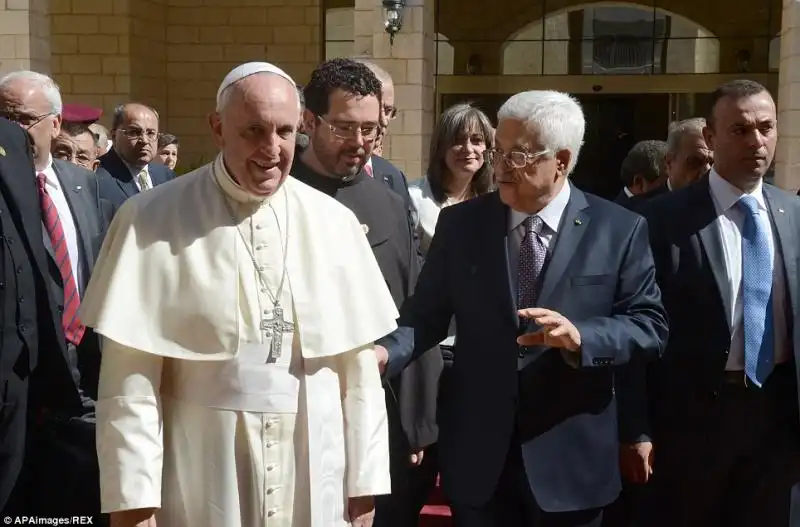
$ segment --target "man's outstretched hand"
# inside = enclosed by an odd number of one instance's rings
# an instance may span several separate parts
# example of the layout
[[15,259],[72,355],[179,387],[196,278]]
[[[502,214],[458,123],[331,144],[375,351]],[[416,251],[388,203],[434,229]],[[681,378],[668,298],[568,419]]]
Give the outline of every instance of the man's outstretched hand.
[[576,327],[566,318],[554,311],[542,308],[528,308],[517,311],[520,317],[534,321],[541,329],[535,332],[522,335],[517,339],[517,343],[522,346],[542,346],[563,349],[573,352],[579,351],[581,346],[581,337]]

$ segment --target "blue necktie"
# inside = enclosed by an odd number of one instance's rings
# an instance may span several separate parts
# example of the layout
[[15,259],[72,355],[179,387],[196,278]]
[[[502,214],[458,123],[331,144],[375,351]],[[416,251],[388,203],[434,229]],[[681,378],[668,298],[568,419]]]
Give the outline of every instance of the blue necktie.
[[770,257],[768,237],[765,226],[760,218],[756,199],[746,194],[738,201],[738,205],[744,213],[745,218],[742,233],[742,287],[745,375],[760,388],[774,368],[774,333],[772,299],[773,265]]

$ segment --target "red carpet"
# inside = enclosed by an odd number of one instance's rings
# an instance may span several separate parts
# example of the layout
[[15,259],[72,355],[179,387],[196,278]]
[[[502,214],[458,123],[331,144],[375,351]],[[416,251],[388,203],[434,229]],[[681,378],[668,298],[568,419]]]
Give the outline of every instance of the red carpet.
[[446,503],[437,478],[437,485],[428,501],[428,503],[423,509],[420,516],[419,527],[452,527],[451,513],[449,508]]

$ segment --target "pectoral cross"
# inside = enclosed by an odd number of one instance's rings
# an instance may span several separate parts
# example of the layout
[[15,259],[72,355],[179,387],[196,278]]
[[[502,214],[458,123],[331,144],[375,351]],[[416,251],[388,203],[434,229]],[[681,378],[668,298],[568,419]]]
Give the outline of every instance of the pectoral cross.
[[273,364],[281,357],[282,347],[282,340],[285,332],[294,332],[294,324],[283,320],[283,311],[282,307],[276,304],[274,307],[271,318],[262,320],[261,323],[261,328],[267,336],[272,338],[270,348],[270,352],[267,361],[268,364]]

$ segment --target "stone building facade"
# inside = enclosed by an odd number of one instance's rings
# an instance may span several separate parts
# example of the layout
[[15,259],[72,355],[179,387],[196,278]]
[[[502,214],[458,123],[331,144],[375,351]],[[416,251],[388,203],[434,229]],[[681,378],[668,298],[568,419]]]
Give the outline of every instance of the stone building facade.
[[[800,188],[800,0],[641,0],[629,6],[654,12],[653,61],[660,63],[658,76],[586,70],[586,54],[576,42],[589,34],[587,13],[595,8],[627,4],[578,0],[507,0],[490,8],[484,0],[406,0],[403,27],[391,47],[383,28],[384,15],[380,0],[0,0],[0,73],[21,68],[51,73],[62,88],[65,101],[91,104],[105,109],[104,123],[109,125],[112,108],[123,101],[138,100],[155,106],[162,116],[162,129],[180,137],[184,164],[198,165],[215,152],[207,128],[207,114],[213,110],[215,91],[223,75],[235,64],[250,60],[267,60],[279,64],[303,84],[319,61],[334,55],[371,57],[394,76],[400,115],[392,126],[387,155],[413,179],[425,173],[429,138],[436,112],[451,93],[501,95],[524,89],[547,87],[582,93],[602,88],[609,93],[673,93],[682,101],[689,92],[707,92],[724,79],[748,76],[763,82],[778,96],[781,138],[776,163],[778,184],[787,188]],[[592,31],[612,31],[624,21],[594,22]],[[616,54],[630,54],[633,47],[621,45]],[[594,53],[604,42],[598,35]]]

